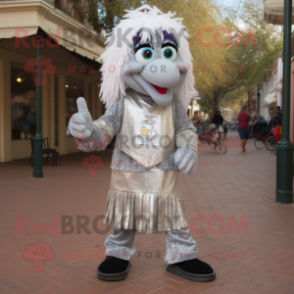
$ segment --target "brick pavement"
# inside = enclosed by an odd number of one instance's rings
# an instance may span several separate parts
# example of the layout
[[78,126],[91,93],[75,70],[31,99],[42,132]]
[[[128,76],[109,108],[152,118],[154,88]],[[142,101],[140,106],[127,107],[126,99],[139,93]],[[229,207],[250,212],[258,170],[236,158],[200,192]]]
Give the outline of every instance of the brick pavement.
[[[81,163],[87,154],[79,153],[59,157],[58,167],[52,167],[50,162],[44,166],[44,179],[32,179],[32,169],[26,159],[0,164],[1,197],[0,214],[0,294],[17,293],[80,293],[99,294],[150,293],[154,294],[175,293],[218,293],[222,294],[241,293],[273,293],[277,294],[294,293],[294,205],[275,204],[275,156],[264,150],[256,150],[251,139],[246,153],[231,147],[225,155],[217,154],[211,150],[201,148],[199,162],[196,173],[189,176],[179,175],[180,184],[183,194],[188,220],[196,223],[191,225],[192,234],[198,244],[201,259],[211,264],[217,272],[217,278],[214,282],[202,283],[188,281],[166,272],[163,257],[165,253],[165,240],[164,235],[137,234],[135,241],[137,252],[132,260],[132,265],[127,279],[120,282],[106,282],[96,279],[96,267],[104,257],[104,242],[109,230],[99,219],[97,234],[91,224],[97,215],[103,215],[109,186],[111,151],[93,153],[102,158],[104,166],[97,169],[97,175],[89,175],[87,167],[83,167]],[[43,271],[33,271],[33,264],[37,270],[42,268],[39,264],[23,257],[23,253],[29,244],[34,244],[38,241],[50,245],[55,256],[53,260],[46,260]],[[74,217],[74,232],[67,234],[60,229],[61,216]],[[88,234],[79,231],[75,224],[77,216],[87,216],[89,220]],[[16,223],[27,222],[23,229],[15,230],[16,215],[19,218]],[[59,232],[54,232],[55,227],[47,223],[54,223],[55,214]],[[50,259],[49,253],[43,248],[46,258]],[[31,254],[38,253],[34,248]]]

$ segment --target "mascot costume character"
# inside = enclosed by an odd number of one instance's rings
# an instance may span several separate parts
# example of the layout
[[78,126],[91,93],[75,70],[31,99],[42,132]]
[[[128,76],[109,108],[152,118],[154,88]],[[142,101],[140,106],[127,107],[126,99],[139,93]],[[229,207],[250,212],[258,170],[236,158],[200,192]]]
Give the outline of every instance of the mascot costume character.
[[77,99],[78,112],[71,117],[69,124],[70,133],[75,137],[80,150],[87,152],[105,149],[116,134],[116,142],[111,165],[112,173],[104,221],[113,227],[113,232],[105,239],[106,258],[98,267],[98,278],[111,281],[126,279],[130,267],[130,259],[135,254],[134,239],[136,232],[144,233],[165,232],[166,238],[166,255],[167,271],[193,281],[209,281],[215,279],[215,271],[207,264],[199,260],[197,246],[190,233],[177,178],[178,170],[184,174],[191,174],[197,166],[198,138],[195,128],[186,113],[194,88],[194,78],[192,72],[192,57],[187,39],[188,35],[180,18],[174,18],[175,13],[162,13],[158,8],[144,5],[138,9],[128,12],[108,37],[105,51],[102,55],[103,63],[102,69],[101,100],[106,104],[107,112],[97,120],[93,122],[83,97]]

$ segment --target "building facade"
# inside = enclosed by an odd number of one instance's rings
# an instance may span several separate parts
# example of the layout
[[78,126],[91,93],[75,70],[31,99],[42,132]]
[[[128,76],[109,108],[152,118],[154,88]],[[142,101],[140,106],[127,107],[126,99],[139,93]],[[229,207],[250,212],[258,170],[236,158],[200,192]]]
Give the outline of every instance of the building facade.
[[[42,128],[42,134],[44,138],[48,138],[50,148],[54,148],[62,155],[77,151],[74,138],[70,135],[67,129],[68,122],[71,115],[77,111],[76,101],[77,97],[85,97],[88,107],[93,119],[100,117],[105,111],[104,107],[99,98],[99,86],[101,78],[99,58],[104,51],[104,38],[92,29],[91,25],[72,8],[67,14],[56,6],[56,2],[64,8],[67,4],[65,0],[56,1],[46,0],[7,0],[0,2],[0,162],[5,162],[17,159],[31,157],[31,140],[36,131],[36,103],[35,88],[37,81],[37,74],[41,74]],[[41,68],[37,69],[36,56],[36,48],[40,40],[41,57]]]
[[265,78],[262,84],[260,91],[260,101],[256,102],[258,103],[259,113],[267,120],[271,119],[270,118],[270,114],[269,116],[268,108],[262,108],[261,106],[264,101],[269,95],[273,95],[276,97],[277,101],[277,106],[281,106],[282,108],[282,96],[281,87],[283,75],[283,69],[282,52],[278,52],[273,61],[272,66]]

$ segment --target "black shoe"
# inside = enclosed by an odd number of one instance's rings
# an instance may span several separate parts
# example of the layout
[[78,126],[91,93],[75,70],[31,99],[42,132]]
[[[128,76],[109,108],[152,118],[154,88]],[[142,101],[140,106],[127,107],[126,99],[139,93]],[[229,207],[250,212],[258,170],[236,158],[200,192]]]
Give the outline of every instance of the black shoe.
[[131,265],[129,261],[121,259],[114,257],[108,257],[98,266],[97,270],[98,274],[97,275],[98,278],[103,280],[112,281],[124,280],[126,277]]
[[191,259],[193,260],[189,260],[182,262],[170,265],[165,269],[169,272],[177,275],[189,280],[202,282],[211,281],[215,279],[216,275],[215,271],[211,268],[211,266],[206,263],[201,261],[198,259]]

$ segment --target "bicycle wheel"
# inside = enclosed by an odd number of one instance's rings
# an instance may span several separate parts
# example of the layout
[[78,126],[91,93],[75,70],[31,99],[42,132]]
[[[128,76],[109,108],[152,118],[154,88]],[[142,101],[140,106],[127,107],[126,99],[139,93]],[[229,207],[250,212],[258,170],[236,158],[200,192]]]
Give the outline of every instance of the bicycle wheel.
[[225,143],[222,138],[218,138],[216,141],[216,145],[217,144],[215,149],[218,153],[222,153],[223,154],[227,152],[227,148]]
[[266,149],[270,151],[274,151],[276,148],[276,137],[274,136],[269,136],[265,141],[265,145]]
[[207,144],[205,145],[209,145],[208,140],[207,142],[208,139],[207,138],[203,136],[199,141],[200,141],[202,145]]
[[258,149],[263,149],[265,146],[264,141],[261,139],[257,137],[254,142],[255,147]]

